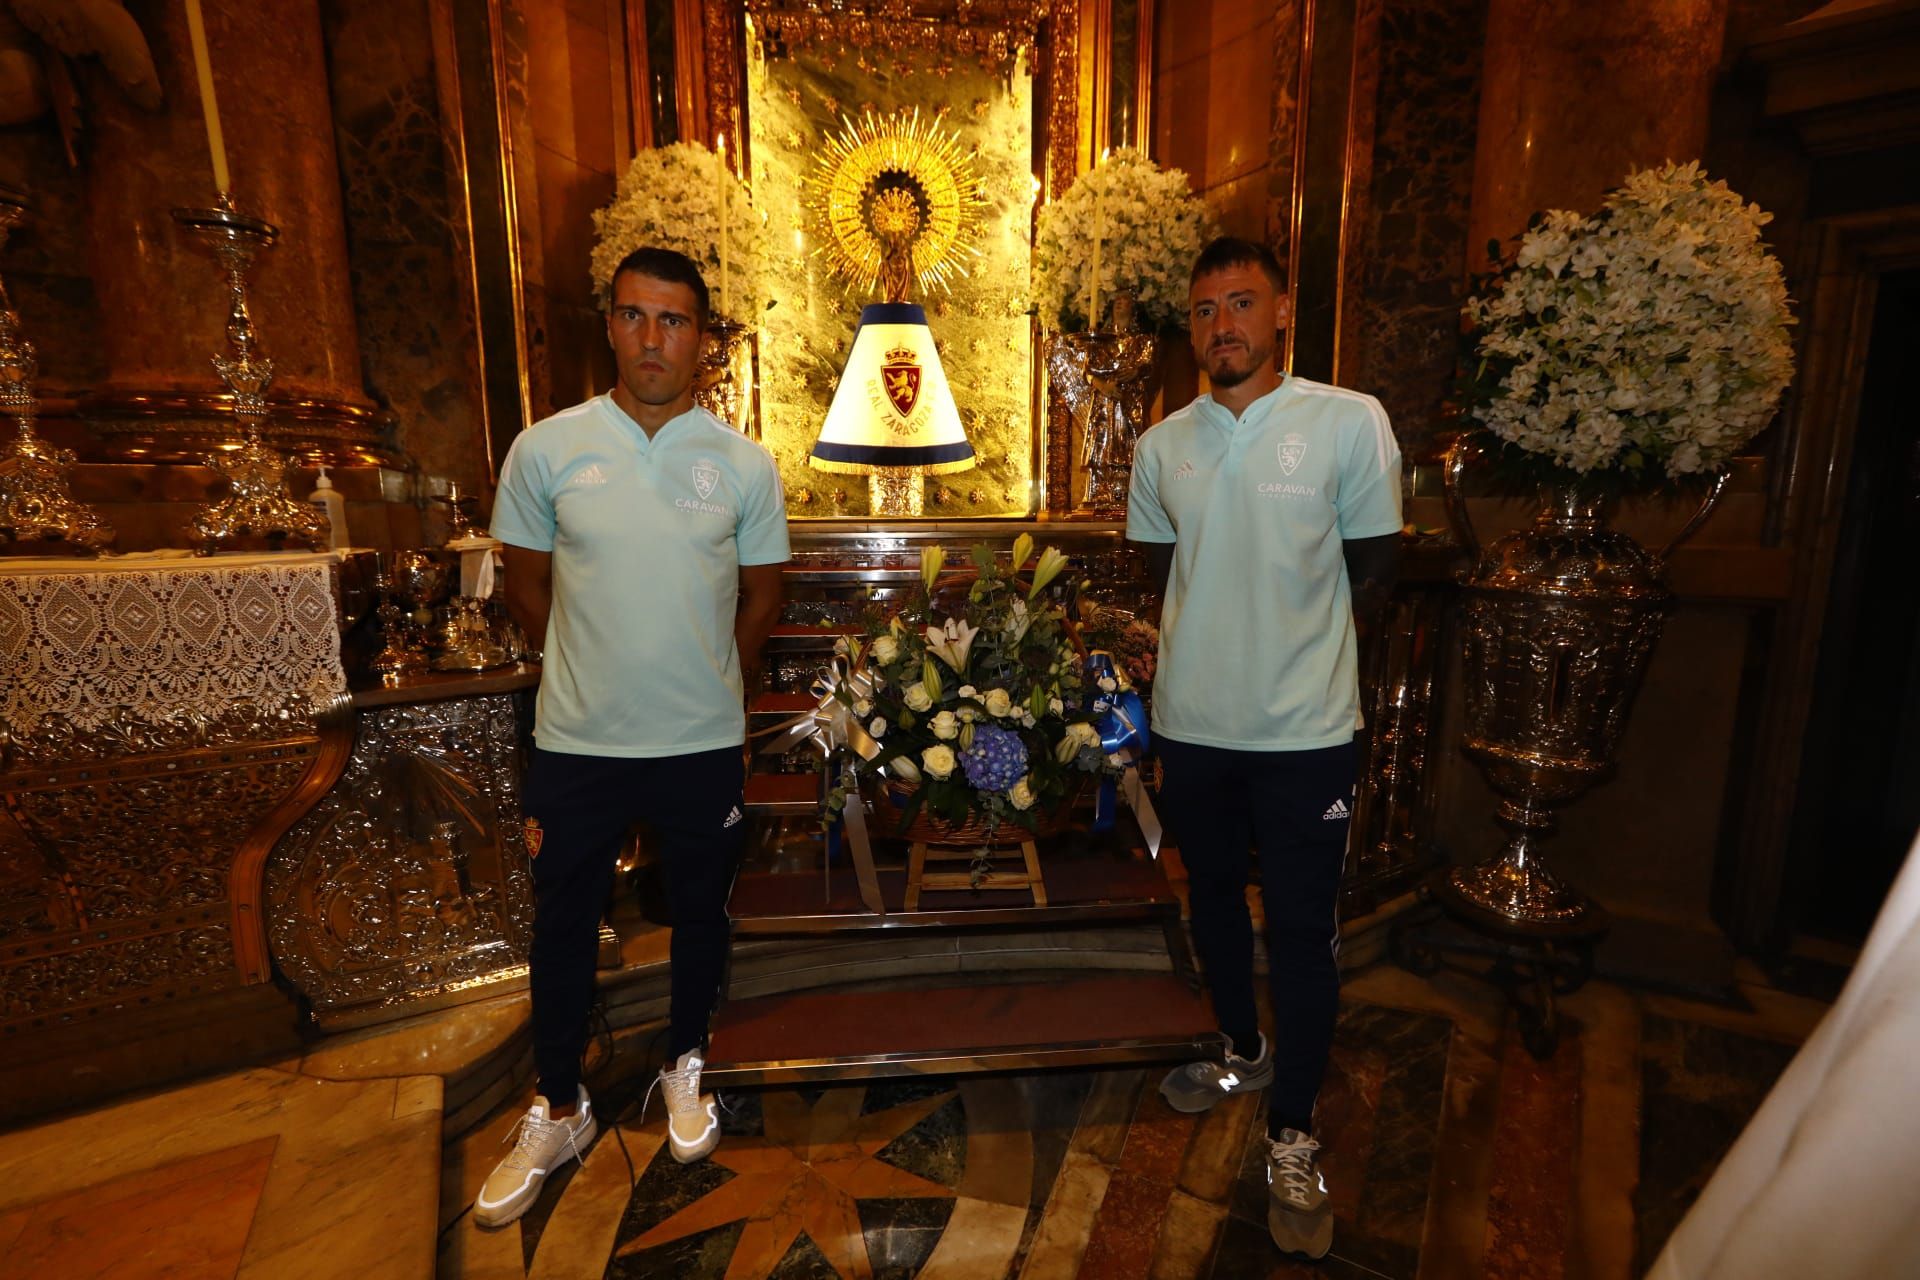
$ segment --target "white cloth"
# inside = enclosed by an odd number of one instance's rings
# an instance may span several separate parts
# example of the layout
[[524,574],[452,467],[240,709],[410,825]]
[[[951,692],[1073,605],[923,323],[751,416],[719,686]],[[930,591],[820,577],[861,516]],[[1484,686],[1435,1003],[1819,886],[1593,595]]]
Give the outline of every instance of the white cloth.
[[74,730],[91,734],[130,720],[143,725],[178,719],[216,721],[238,701],[272,704],[299,696],[322,704],[346,690],[332,586],[333,553],[220,557],[164,556],[0,562],[0,725],[23,737],[39,733],[48,717],[58,717]]
[[1649,1280],[1879,1280],[1920,1275],[1920,846],[1917,842],[1880,913],[1862,955],[1841,996],[1785,1071],[1664,1248]]

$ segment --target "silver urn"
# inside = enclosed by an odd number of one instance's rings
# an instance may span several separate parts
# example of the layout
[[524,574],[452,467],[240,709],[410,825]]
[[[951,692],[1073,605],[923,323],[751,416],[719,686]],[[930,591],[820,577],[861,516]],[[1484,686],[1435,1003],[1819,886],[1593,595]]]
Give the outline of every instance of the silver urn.
[[1535,522],[1482,548],[1475,539],[1459,484],[1472,447],[1455,445],[1446,468],[1447,513],[1474,563],[1462,586],[1466,718],[1463,749],[1481,768],[1500,800],[1494,816],[1509,836],[1500,853],[1474,866],[1454,868],[1441,892],[1500,923],[1548,931],[1578,928],[1594,909],[1589,897],[1553,875],[1539,848],[1555,828],[1555,811],[1579,797],[1611,770],[1627,715],[1672,598],[1665,584],[1666,557],[1704,522],[1725,487],[1725,474],[1717,478],[1702,507],[1658,554],[1605,524],[1605,498],[1578,486],[1543,486]]

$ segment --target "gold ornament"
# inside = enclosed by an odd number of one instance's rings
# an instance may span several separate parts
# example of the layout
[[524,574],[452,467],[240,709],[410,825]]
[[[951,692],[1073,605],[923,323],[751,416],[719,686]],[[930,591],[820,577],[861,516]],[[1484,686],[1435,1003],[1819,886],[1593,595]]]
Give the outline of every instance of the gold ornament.
[[921,291],[947,289],[952,278],[966,274],[965,260],[974,256],[982,199],[971,151],[945,122],[944,112],[924,119],[918,109],[881,116],[868,109],[858,122],[844,116],[842,133],[828,140],[809,179],[809,205],[830,231],[824,250],[830,269],[863,293],[884,282],[889,301],[904,301],[905,281],[916,280]]

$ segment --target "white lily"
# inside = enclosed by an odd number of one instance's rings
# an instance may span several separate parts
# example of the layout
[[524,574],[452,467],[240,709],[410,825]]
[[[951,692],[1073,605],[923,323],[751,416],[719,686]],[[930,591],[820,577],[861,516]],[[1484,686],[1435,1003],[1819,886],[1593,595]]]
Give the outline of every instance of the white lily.
[[928,626],[926,633],[927,650],[945,661],[956,673],[963,673],[966,669],[971,643],[979,630],[960,619],[948,619],[942,627]]

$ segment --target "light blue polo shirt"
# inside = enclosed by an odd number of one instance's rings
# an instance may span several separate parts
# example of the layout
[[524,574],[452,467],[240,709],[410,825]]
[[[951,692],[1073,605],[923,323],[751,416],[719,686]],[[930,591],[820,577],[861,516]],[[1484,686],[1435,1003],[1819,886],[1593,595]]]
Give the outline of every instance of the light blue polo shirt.
[[766,450],[697,406],[663,425],[652,439],[606,394],[539,422],[516,438],[501,472],[491,535],[513,546],[552,553],[553,591],[535,725],[536,742],[547,751],[599,756],[659,757],[739,745],[745,740],[741,669],[733,632],[738,602],[739,566],[782,563],[789,558],[784,496],[774,461]]
[[1152,702],[1152,731],[1178,741],[1242,751],[1314,750],[1347,742],[1360,722],[1356,640],[1342,542],[1401,531],[1401,457],[1384,410],[1373,397],[1291,376],[1236,417],[1205,394],[1150,429],[1138,441],[1130,491],[1127,539],[1176,546],[1163,608],[1160,649]]

